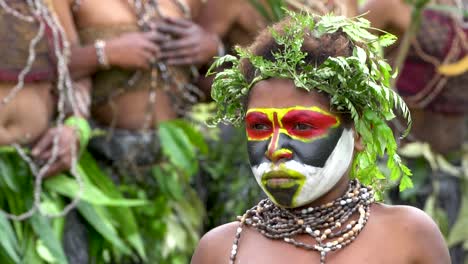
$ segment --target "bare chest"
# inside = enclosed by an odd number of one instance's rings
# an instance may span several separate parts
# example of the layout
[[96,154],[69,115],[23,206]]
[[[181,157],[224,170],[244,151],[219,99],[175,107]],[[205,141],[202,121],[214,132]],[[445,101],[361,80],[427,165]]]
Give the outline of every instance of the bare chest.
[[[80,7],[75,14],[75,18],[79,28],[94,26],[100,26],[122,24],[136,24],[137,18],[135,14],[134,3],[139,2],[140,1],[128,0],[102,0],[98,1],[82,0]],[[189,8],[186,4],[184,0],[162,0],[157,2],[156,7],[161,14],[161,15],[171,17],[183,17],[185,9]]]
[[[325,264],[352,264],[356,263],[363,264],[410,264],[409,259],[405,249],[402,248],[396,243],[389,242],[392,238],[383,239],[378,232],[372,234],[371,230],[364,230],[356,240],[349,245],[338,251],[327,253]],[[273,241],[265,238],[259,235],[253,235],[251,233],[244,236],[239,243],[238,253],[235,264],[269,264],[292,263],[320,264],[320,254],[315,251],[309,251],[278,240]],[[309,240],[301,236],[300,240],[309,244],[313,244],[313,240]]]
[[[235,264],[273,264],[296,263],[320,264],[320,256],[318,252],[312,251],[308,251],[290,246],[292,249],[284,249],[280,251],[271,250],[271,251],[260,252],[244,248],[244,253],[239,252],[239,255],[236,260]],[[353,263],[366,264],[392,264],[396,263],[403,264],[409,263],[395,253],[395,254],[369,248],[354,249],[348,248],[337,252],[329,253],[325,260],[325,264],[349,264]]]

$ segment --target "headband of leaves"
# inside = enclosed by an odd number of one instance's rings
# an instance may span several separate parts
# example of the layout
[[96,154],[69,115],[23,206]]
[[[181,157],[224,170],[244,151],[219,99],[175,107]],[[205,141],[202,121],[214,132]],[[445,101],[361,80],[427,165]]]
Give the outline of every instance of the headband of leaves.
[[[321,17],[303,13],[290,13],[290,21],[280,33],[271,29],[271,33],[276,42],[283,47],[281,51],[273,53],[275,62],[253,54],[248,50],[237,47],[237,56],[228,55],[218,58],[211,67],[207,74],[213,74],[215,69],[228,62],[231,66],[216,74],[212,87],[212,96],[218,105],[216,115],[211,121],[212,126],[222,122],[237,125],[243,121],[246,110],[243,102],[253,85],[262,80],[270,78],[285,78],[293,80],[296,87],[309,91],[313,89],[329,94],[331,99],[330,103],[333,108],[341,112],[349,113],[354,122],[356,132],[362,137],[365,150],[357,153],[353,162],[351,176],[359,179],[362,183],[373,186],[379,192],[387,185],[388,180],[377,165],[377,157],[388,156],[387,166],[390,172],[390,180],[395,181],[400,180],[400,191],[412,187],[411,172],[402,162],[397,152],[397,145],[392,131],[385,121],[395,118],[393,110],[399,110],[409,125],[403,136],[408,133],[412,122],[409,110],[403,100],[390,86],[390,81],[393,76],[391,67],[379,54],[379,48],[391,45],[396,41],[396,36],[386,33],[379,37],[368,32],[372,28],[369,21],[360,17],[350,19],[342,16],[325,15]],[[301,50],[305,34],[310,34],[319,39],[322,35],[334,33],[341,29],[354,44],[354,53],[348,57],[330,57],[322,64],[316,67],[305,62],[306,53]],[[244,59],[249,60],[255,69],[256,75],[252,82],[248,82],[241,71],[240,62]]]

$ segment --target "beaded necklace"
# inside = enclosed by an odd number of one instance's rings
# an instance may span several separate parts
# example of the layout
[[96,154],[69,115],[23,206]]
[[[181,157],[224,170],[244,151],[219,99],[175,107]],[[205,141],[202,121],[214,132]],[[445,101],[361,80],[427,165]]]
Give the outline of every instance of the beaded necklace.
[[[325,264],[325,261],[327,253],[341,249],[353,242],[362,230],[366,224],[370,215],[370,206],[374,201],[374,191],[369,187],[363,186],[356,180],[351,180],[345,194],[341,197],[331,202],[320,206],[297,209],[288,209],[279,207],[270,200],[265,199],[251,209],[247,210],[245,214],[237,219],[241,223],[237,229],[230,257],[230,263],[234,264],[237,256],[239,245],[239,240],[244,226],[251,226],[263,235],[268,238],[277,240],[280,239],[287,243],[306,250],[320,252],[320,264]],[[298,241],[293,237],[302,234],[308,234],[318,243],[314,244],[309,244]],[[358,220],[348,221],[356,211],[360,214]]]

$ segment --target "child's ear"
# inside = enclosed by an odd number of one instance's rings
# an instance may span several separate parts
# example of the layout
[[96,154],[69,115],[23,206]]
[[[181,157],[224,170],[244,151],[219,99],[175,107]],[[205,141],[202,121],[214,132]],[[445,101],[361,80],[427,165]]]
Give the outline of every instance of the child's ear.
[[364,150],[364,146],[361,135],[358,134],[353,126],[354,143],[354,147],[356,151],[360,152]]

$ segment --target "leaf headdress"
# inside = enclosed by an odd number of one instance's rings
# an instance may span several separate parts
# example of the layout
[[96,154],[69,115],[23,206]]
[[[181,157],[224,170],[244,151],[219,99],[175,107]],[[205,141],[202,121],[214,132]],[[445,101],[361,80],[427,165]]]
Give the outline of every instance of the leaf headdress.
[[[350,176],[358,178],[364,184],[371,185],[378,190],[382,190],[387,180],[382,171],[377,165],[377,158],[387,155],[388,159],[387,164],[392,181],[400,180],[400,191],[412,186],[410,170],[402,163],[397,151],[397,145],[392,131],[385,121],[395,118],[393,110],[397,109],[407,121],[408,127],[403,136],[408,133],[412,121],[409,110],[403,100],[390,86],[390,80],[394,77],[391,67],[379,54],[379,47],[385,47],[395,43],[396,37],[388,33],[378,37],[368,31],[372,28],[369,21],[360,17],[351,19],[340,16],[326,15],[321,17],[303,13],[295,13],[289,12],[290,20],[280,32],[270,28],[272,36],[281,49],[272,53],[274,61],[254,54],[249,50],[237,47],[237,56],[227,55],[217,59],[207,74],[213,74],[213,70],[227,63],[229,67],[216,74],[212,87],[212,97],[217,103],[217,114],[210,122],[214,125],[221,122],[237,125],[242,122],[246,112],[244,101],[250,90],[257,82],[270,78],[285,78],[293,80],[296,87],[309,91],[313,89],[326,93],[330,96],[330,105],[340,112],[349,113],[354,123],[356,131],[362,138],[365,149],[356,154]],[[344,57],[329,57],[321,65],[312,65],[306,62],[307,53],[301,50],[306,35],[319,39],[323,35],[337,33],[340,29],[354,45],[352,55]],[[249,81],[241,69],[241,63],[246,60],[255,68],[255,77]]]

